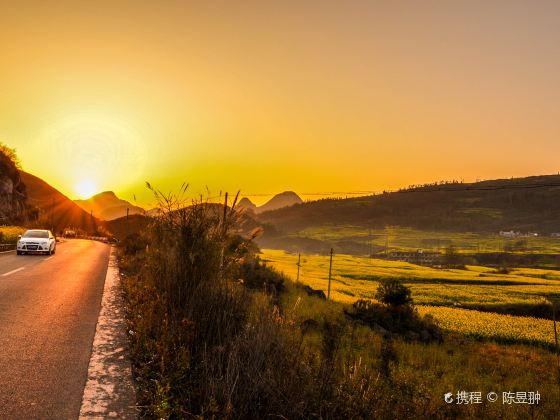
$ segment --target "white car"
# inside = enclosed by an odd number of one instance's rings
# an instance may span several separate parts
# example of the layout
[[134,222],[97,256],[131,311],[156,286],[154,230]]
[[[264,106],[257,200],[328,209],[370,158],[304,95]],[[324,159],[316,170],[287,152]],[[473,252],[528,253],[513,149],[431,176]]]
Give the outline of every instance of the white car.
[[27,230],[24,234],[19,237],[17,244],[17,255],[21,255],[27,253],[37,253],[54,254],[56,250],[56,239],[50,230],[37,230]]

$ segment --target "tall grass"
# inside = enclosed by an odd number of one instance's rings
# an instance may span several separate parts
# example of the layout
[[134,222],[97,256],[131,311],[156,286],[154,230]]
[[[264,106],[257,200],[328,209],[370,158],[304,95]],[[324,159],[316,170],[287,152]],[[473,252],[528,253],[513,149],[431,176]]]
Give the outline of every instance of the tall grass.
[[340,351],[341,338],[348,325],[326,320],[317,325],[323,330],[319,354],[310,350],[305,343],[305,334],[289,312],[277,307],[278,273],[263,274],[267,269],[254,258],[250,238],[239,238],[235,231],[237,214],[232,206],[219,206],[198,200],[185,208],[177,199],[159,194],[162,212],[149,229],[141,235],[124,240],[121,249],[121,269],[127,274],[125,286],[136,375],[140,384],[140,400],[147,416],[157,418],[180,418],[200,415],[208,417],[257,418],[272,416],[292,418],[366,416],[383,406],[379,393],[377,372],[370,366],[363,366],[359,360],[344,357]]

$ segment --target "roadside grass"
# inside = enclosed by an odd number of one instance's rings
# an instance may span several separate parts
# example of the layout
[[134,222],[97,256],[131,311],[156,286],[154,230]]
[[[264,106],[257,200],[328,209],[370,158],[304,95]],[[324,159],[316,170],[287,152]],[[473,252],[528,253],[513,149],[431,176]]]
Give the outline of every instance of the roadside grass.
[[0,244],[8,244],[12,245],[16,243],[19,235],[23,234],[25,232],[25,228],[17,226],[0,226]]

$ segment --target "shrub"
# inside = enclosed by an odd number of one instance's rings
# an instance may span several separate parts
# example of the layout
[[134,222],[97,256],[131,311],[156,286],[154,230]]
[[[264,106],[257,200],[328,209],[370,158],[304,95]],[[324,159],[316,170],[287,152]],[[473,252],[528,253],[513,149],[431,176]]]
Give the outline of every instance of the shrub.
[[358,300],[353,305],[350,310],[345,310],[345,314],[351,319],[359,321],[385,334],[397,334],[408,340],[417,340],[425,342],[436,341],[442,342],[442,332],[430,316],[421,317],[412,305],[403,305],[395,306],[375,303],[368,300]]
[[240,278],[246,286],[252,289],[259,289],[276,295],[282,291],[285,279],[283,275],[274,269],[268,266],[257,257],[252,258],[246,258],[240,263],[239,272],[239,276]]
[[397,278],[393,279],[387,279],[380,282],[375,297],[379,301],[385,304],[394,306],[407,305],[412,304],[411,289],[402,283],[400,279]]
[[380,330],[384,335],[393,333],[403,335],[405,339],[427,342],[435,340],[442,341],[441,331],[430,316],[421,317],[412,304],[411,290],[399,279],[389,279],[380,282],[375,297],[380,303],[375,303],[371,301],[362,299],[355,302],[350,310],[345,310],[345,314],[350,318],[364,323],[374,329]]
[[124,254],[129,256],[138,254],[140,252],[145,250],[148,245],[148,240],[145,236],[138,233],[131,233],[124,238],[119,244],[121,249]]

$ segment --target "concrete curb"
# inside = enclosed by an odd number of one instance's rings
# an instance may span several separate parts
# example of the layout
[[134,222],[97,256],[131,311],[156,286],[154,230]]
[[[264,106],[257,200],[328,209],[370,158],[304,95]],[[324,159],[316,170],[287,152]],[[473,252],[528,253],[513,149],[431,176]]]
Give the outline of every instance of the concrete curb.
[[84,390],[79,417],[81,419],[104,418],[115,418],[134,419],[138,417],[135,394],[128,352],[128,340],[126,334],[126,323],[124,316],[120,279],[116,261],[115,250],[114,246],[111,250],[109,265],[105,281],[101,307],[98,319],[88,370],[88,378]]

